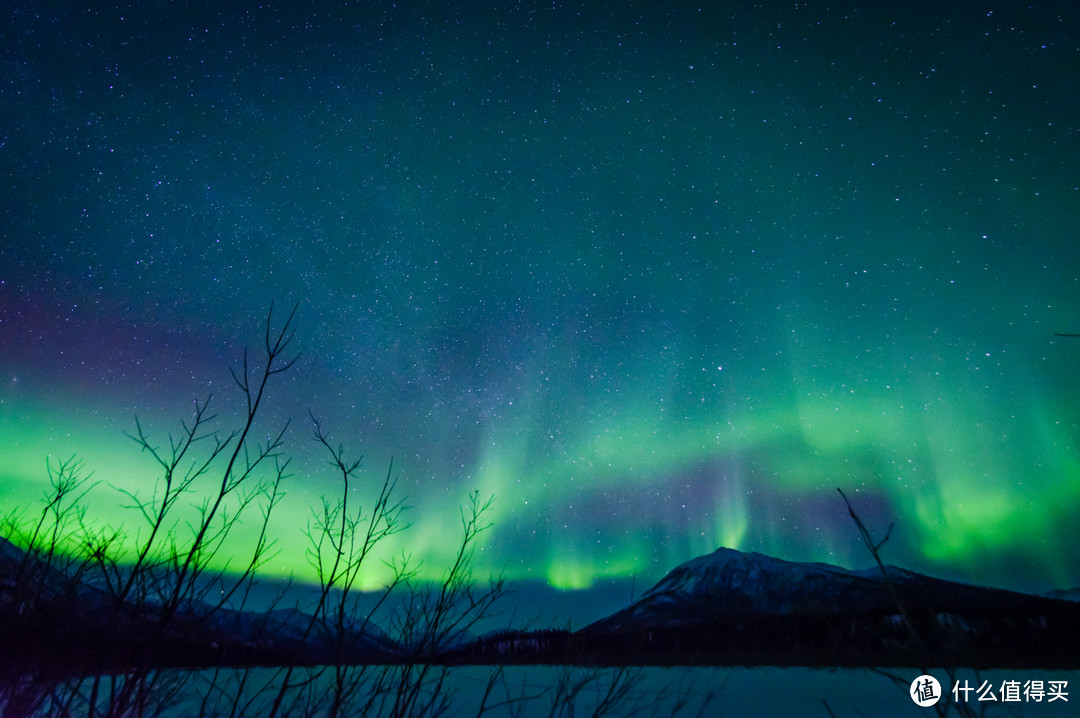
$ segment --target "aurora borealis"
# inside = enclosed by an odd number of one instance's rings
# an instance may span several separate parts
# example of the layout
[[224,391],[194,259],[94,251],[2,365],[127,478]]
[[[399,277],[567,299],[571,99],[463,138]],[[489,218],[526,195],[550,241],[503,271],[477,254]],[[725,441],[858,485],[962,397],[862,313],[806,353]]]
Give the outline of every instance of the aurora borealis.
[[[339,490],[305,423],[309,407],[377,481],[393,456],[414,526],[391,548],[415,552],[438,575],[469,490],[495,495],[494,527],[484,535],[479,568],[560,588],[585,588],[602,579],[656,580],[676,564],[720,546],[859,567],[870,563],[835,488],[843,487],[873,530],[896,524],[885,558],[915,570],[1004,587],[1043,590],[1080,584],[1080,555],[1074,549],[1080,493],[1080,339],[1054,335],[1080,331],[1080,9],[1073,3],[778,3],[759,8],[734,4],[369,3],[319,10],[292,3],[87,6],[14,1],[0,10],[0,168],[0,502],[9,507],[34,500],[46,485],[45,459],[79,455],[102,482],[145,487],[154,475],[127,436],[136,417],[162,440],[210,392],[225,422],[239,401],[229,375],[247,345],[257,350],[268,307],[298,304],[298,365],[272,388],[262,431],[294,418],[287,440],[294,468],[273,527],[281,551],[270,570],[305,575],[301,529],[321,494]],[[134,520],[104,484],[93,506],[104,521]]]

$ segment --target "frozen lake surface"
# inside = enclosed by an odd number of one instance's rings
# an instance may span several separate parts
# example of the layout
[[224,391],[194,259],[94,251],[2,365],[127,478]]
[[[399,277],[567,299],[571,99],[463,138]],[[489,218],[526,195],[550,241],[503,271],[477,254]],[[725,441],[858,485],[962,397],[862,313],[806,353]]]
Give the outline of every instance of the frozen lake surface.
[[[401,686],[418,687],[419,700],[403,712],[411,716],[432,714],[423,709],[440,705],[441,715],[507,717],[604,716],[755,716],[760,718],[798,716],[901,716],[938,715],[937,709],[917,705],[909,694],[910,684],[922,674],[918,669],[831,669],[756,667],[591,668],[558,666],[470,666],[449,668],[429,667],[424,679],[398,682],[403,667],[370,666],[344,669],[352,688],[340,715],[390,716],[396,690]],[[1030,669],[977,671],[964,668],[953,672],[929,669],[940,685],[939,700],[949,704],[947,715],[966,715],[956,711],[958,700],[976,716],[1075,716],[1080,698],[1080,670],[1064,671]],[[283,674],[279,669],[261,668],[246,670],[164,671],[158,693],[179,689],[166,705],[145,715],[194,717],[226,715],[267,716]],[[334,668],[296,669],[282,714],[292,716],[327,716],[333,694]],[[90,685],[86,680],[66,695],[88,696]],[[87,715],[86,706],[76,698],[72,715]],[[105,678],[100,686],[105,696],[111,679]],[[35,715],[49,715],[53,710],[47,705]],[[382,680],[383,691],[372,690]],[[372,694],[382,698],[368,703]]]
[[[689,700],[681,715],[698,715],[704,697],[713,694],[701,716],[828,716],[830,711],[837,716],[903,716],[936,715],[934,708],[920,708],[908,694],[910,683],[920,676],[919,669],[893,669],[886,672],[905,682],[901,688],[892,678],[870,669],[824,669],[759,667],[741,668],[641,668],[640,678],[628,693],[621,712],[616,710],[613,715],[670,715],[679,697]],[[977,711],[986,706],[988,715],[1015,716],[1052,716],[1077,715],[1080,698],[1080,671],[998,670],[985,671],[959,670],[953,674],[961,689],[958,693],[964,704]],[[559,667],[507,667],[507,682],[537,689],[557,683]],[[490,669],[482,667],[462,668],[456,678],[463,697],[472,690],[482,689]],[[611,681],[610,668],[608,673],[580,695],[576,713],[588,715]],[[942,701],[956,702],[947,671],[931,669],[927,672],[937,678],[943,689]],[[524,715],[547,716],[552,702],[538,698]],[[1004,683],[1015,681],[1020,689],[1019,701],[1002,701]],[[1051,681],[1064,682],[1065,696],[1051,702],[1047,689]],[[1034,702],[1031,688],[1042,681],[1044,692],[1041,702]],[[978,688],[985,687],[983,702],[978,701]],[[1028,698],[1026,702],[1023,687],[1029,681]],[[988,700],[991,693],[999,699],[995,702]],[[965,685],[973,689],[964,696]]]

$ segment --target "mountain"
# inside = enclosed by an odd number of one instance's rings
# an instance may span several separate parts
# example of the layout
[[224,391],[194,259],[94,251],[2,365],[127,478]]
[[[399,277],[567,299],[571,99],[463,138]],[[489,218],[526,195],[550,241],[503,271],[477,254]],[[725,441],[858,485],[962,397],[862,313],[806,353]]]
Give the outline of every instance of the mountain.
[[821,563],[799,563],[724,548],[676,567],[632,605],[586,627],[575,636],[577,649],[595,657],[613,650],[627,662],[676,663],[762,663],[790,665],[938,665],[1075,667],[1080,659],[1080,605],[1074,602],[941,580],[894,567],[856,571]]
[[[343,634],[295,607],[253,612],[212,605],[192,598],[182,601],[176,611],[167,613],[148,591],[139,601],[121,601],[96,582],[86,579],[85,565],[58,554],[30,554],[0,536],[0,646],[0,669],[42,665],[57,670],[81,670],[90,665],[98,669],[147,661],[154,667],[212,665],[267,665],[391,661],[399,658],[401,649],[374,624],[347,622]],[[156,578],[149,574],[144,578],[151,583]]]
[[791,562],[759,554],[722,548],[676,567],[632,605],[587,627],[591,630],[620,630],[628,627],[693,625],[720,617],[805,615],[826,616],[858,614],[902,614],[902,606],[913,612],[931,609],[936,613],[993,614],[1028,611],[1032,606],[1050,606],[1049,599],[1004,590],[985,588],[938,579],[890,566],[885,568],[885,577],[878,568],[853,571],[829,564]]
[[[721,548],[713,553],[693,559],[675,568],[630,606],[589,626],[586,630],[613,631],[646,627],[668,627],[708,622],[717,616],[814,614],[828,615],[850,611],[854,606],[862,609],[885,610],[891,606],[888,593],[872,571],[852,571],[828,564],[790,562],[760,554]],[[889,574],[896,579],[906,578],[908,573],[890,567]]]

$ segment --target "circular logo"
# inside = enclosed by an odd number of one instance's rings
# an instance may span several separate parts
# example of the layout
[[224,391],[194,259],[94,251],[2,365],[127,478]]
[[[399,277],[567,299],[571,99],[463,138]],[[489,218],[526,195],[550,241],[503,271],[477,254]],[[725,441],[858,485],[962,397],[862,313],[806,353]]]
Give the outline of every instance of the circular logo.
[[937,679],[929,675],[921,675],[912,682],[910,687],[909,694],[914,702],[921,707],[928,707],[933,706],[941,699],[941,686]]

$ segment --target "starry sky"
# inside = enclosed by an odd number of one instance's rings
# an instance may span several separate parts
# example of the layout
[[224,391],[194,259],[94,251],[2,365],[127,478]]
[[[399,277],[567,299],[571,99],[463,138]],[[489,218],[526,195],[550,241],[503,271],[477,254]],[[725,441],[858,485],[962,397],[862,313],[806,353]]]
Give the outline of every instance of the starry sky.
[[229,374],[247,345],[256,357],[271,301],[279,322],[297,302],[296,367],[273,383],[258,430],[267,436],[292,416],[286,439],[293,470],[271,528],[281,550],[267,571],[307,578],[302,530],[319,498],[342,490],[310,433],[309,408],[364,467],[373,487],[392,458],[412,527],[386,545],[424,559],[426,576],[442,574],[469,491],[494,494],[493,527],[482,536],[476,564],[520,584],[579,590],[610,581],[653,582],[678,563],[722,546],[861,568],[871,562],[835,488],[842,487],[875,533],[896,522],[885,559],[935,575],[1034,591],[1080,584],[1075,528],[1080,499],[1080,339],[1054,335],[1080,332],[1080,7],[1073,2],[734,3],[321,3],[14,3],[0,9],[0,499],[7,508],[35,501],[47,484],[46,461],[77,454],[101,482],[90,499],[94,520],[137,526],[116,488],[151,491],[154,469],[127,436],[136,418],[162,444],[210,393],[224,429],[242,406]]

